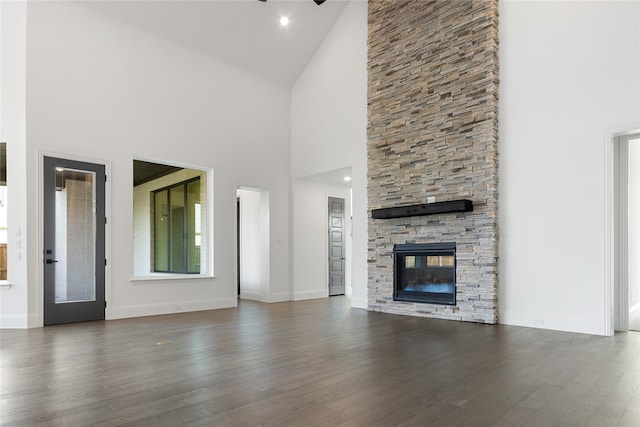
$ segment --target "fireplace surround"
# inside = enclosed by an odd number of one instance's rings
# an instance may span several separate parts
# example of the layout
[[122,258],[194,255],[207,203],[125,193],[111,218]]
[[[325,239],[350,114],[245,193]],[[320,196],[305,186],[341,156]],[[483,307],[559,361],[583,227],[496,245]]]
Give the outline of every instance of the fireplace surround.
[[[425,1],[382,1],[368,2],[368,70],[367,191],[369,216],[368,229],[368,310],[387,313],[493,324],[498,321],[498,76],[498,0]],[[394,288],[394,245],[455,242],[455,294],[455,299],[437,302],[407,301]]]

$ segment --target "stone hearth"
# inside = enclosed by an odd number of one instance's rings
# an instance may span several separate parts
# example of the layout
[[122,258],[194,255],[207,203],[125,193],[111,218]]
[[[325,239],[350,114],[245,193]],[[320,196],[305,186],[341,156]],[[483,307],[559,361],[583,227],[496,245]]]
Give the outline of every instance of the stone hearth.
[[[498,127],[498,0],[474,1],[369,1],[368,72],[368,188],[369,210],[425,203],[432,195],[438,202],[466,198],[473,202],[473,211],[375,220],[369,214],[368,275],[368,308],[373,311],[488,323],[497,323],[497,272],[498,250],[497,212],[498,200],[497,184],[498,168],[497,143]],[[452,306],[399,301],[393,300],[393,244],[456,242],[456,304]]]

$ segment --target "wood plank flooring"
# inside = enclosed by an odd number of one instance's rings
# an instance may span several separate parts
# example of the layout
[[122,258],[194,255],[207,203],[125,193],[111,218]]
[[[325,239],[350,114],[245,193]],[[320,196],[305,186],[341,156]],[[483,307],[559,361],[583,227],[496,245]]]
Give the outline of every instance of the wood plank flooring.
[[241,301],[238,308],[131,319],[60,325],[33,330],[0,330],[0,425],[8,426],[467,426],[640,426],[640,333],[632,332],[603,337],[498,325],[494,326],[389,315],[350,308],[346,296],[327,299],[270,304]]

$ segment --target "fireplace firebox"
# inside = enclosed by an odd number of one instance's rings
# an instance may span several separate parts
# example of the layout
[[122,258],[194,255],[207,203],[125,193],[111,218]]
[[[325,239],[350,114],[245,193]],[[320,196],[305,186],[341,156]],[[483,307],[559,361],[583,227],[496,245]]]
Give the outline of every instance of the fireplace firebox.
[[456,305],[456,260],[455,256],[456,250],[456,243],[433,243],[431,244],[400,244],[394,245],[394,300],[401,301],[450,305]]

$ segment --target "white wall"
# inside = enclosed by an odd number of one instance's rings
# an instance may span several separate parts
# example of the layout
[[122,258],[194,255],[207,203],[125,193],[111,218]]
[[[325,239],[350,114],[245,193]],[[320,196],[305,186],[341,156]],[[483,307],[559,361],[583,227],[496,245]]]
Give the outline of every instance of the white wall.
[[[232,306],[236,304],[236,290],[234,253],[236,188],[242,183],[260,183],[269,188],[273,209],[270,224],[272,235],[283,237],[279,244],[272,243],[276,251],[271,264],[272,283],[271,294],[289,293],[289,186],[290,92],[287,88],[221,63],[97,14],[78,4],[63,2],[29,2],[26,84],[27,98],[27,169],[37,171],[40,152],[93,159],[110,165],[110,195],[113,217],[109,219],[108,237],[112,250],[108,254],[111,279],[109,283],[107,317],[113,318],[173,312],[178,308],[190,310]],[[214,170],[214,278],[132,282],[133,260],[133,218],[132,161],[133,157],[170,159],[178,163],[197,165]],[[41,267],[38,212],[39,174],[31,173],[27,181],[29,244],[29,274],[35,278],[29,281],[29,315],[42,318]],[[24,314],[24,294],[9,302],[21,305]]]
[[[293,300],[301,300],[328,296],[328,196],[345,199],[345,239],[346,266],[352,265],[352,256],[351,249],[352,243],[349,217],[350,195],[350,189],[332,186],[297,179],[293,184],[294,204],[293,235],[300,238],[295,238],[295,250],[292,255],[293,284],[295,283]],[[351,266],[345,273],[345,290],[347,294],[352,294],[351,276]]]
[[640,139],[629,140],[628,161],[629,166],[628,171],[628,227],[628,288],[629,306],[630,312],[635,312],[640,311]]
[[1,1],[0,9],[0,140],[7,143],[8,261],[8,281],[12,287],[0,287],[0,328],[24,328],[37,323],[35,316],[36,294],[34,289],[29,289],[28,284],[36,279],[29,275],[26,256],[28,248],[27,211],[27,176],[28,172],[26,160],[26,51],[27,34],[26,2],[11,2]]
[[[294,86],[292,92],[292,140],[291,144],[292,162],[292,180],[347,167],[352,167],[353,211],[352,306],[366,308],[367,302],[367,264],[366,260],[367,242],[366,155],[367,97],[367,3],[363,1],[351,1]],[[293,246],[297,262],[303,262],[300,258],[301,254],[297,248],[314,237],[304,232],[324,228],[327,218],[317,219],[318,223],[301,224],[306,214],[299,210],[300,204],[296,203],[293,214],[296,225]],[[308,292],[307,285],[297,279],[293,283],[295,294]],[[294,200],[302,196],[295,185]],[[313,263],[312,258],[304,261],[305,265]]]
[[500,5],[500,97],[499,172],[500,206],[499,213],[500,235],[500,322],[509,324],[606,335],[605,327],[605,150],[608,146],[605,135],[608,130],[639,123],[640,117],[640,2],[520,2],[502,1]]

